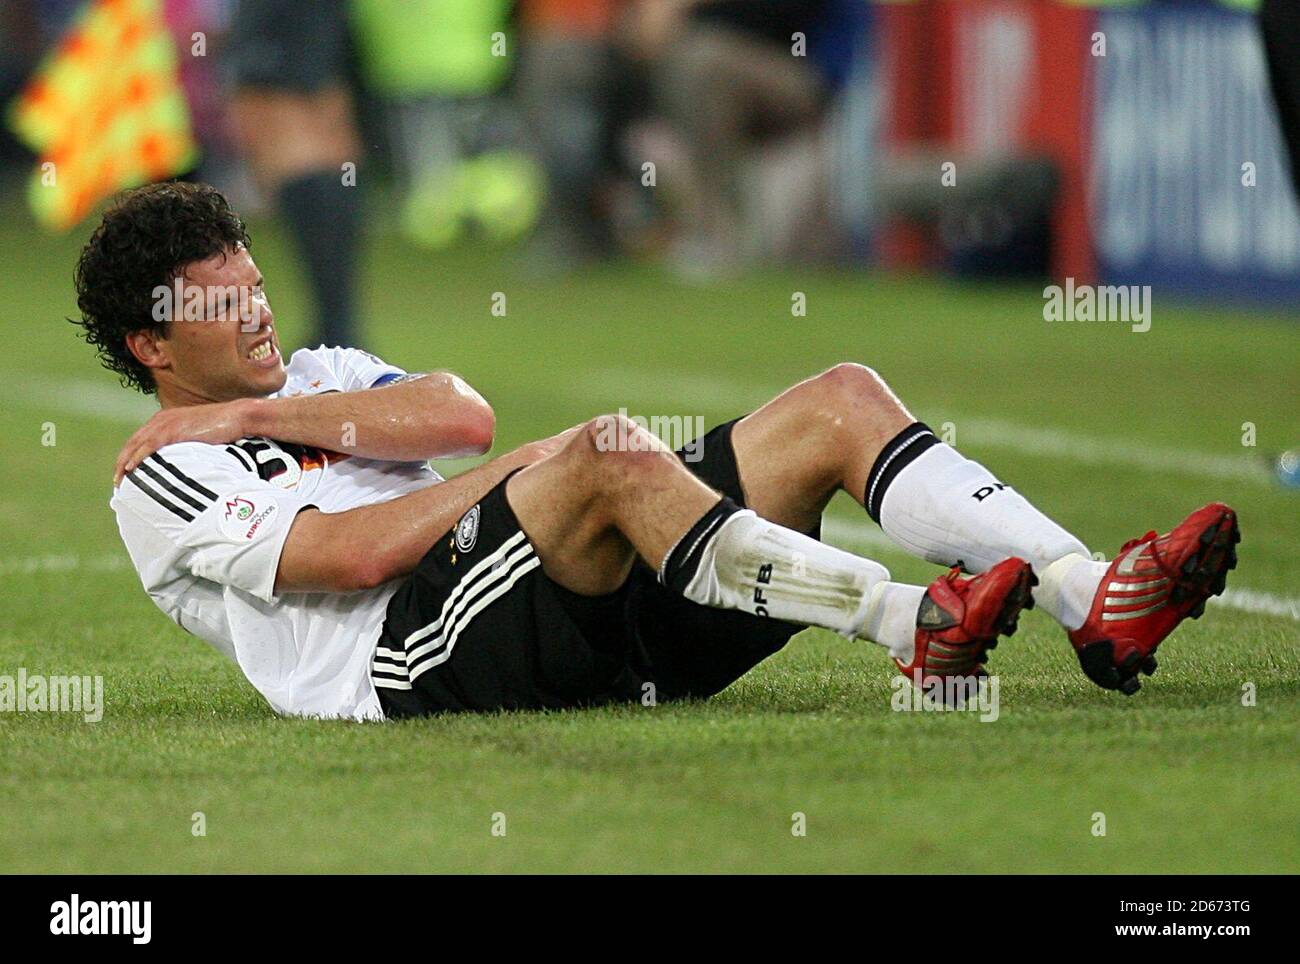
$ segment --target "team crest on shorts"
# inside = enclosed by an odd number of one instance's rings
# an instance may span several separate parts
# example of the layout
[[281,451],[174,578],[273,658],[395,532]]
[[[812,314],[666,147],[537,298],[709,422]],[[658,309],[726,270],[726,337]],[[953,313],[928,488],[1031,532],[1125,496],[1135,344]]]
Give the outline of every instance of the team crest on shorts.
[[456,528],[455,541],[457,549],[461,552],[470,552],[475,544],[479,528],[480,514],[480,507],[476,504],[461,518]]

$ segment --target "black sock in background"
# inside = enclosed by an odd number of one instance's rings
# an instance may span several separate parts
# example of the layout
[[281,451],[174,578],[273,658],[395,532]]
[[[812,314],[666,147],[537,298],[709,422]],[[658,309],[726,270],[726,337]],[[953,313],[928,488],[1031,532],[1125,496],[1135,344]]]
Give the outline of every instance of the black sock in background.
[[355,275],[361,231],[361,201],[358,186],[344,186],[340,170],[327,169],[303,175],[282,185],[277,198],[280,210],[288,222],[301,256],[306,263],[316,311],[317,335],[326,346],[353,346],[356,340],[355,305]]

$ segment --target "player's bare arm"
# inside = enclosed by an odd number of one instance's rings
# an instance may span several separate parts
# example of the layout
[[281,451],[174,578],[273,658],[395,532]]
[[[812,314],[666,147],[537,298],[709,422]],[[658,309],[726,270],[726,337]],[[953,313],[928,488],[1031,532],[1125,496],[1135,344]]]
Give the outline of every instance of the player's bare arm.
[[513,472],[547,458],[559,451],[580,428],[574,428],[555,436],[527,444],[441,484],[388,501],[329,514],[311,508],[298,513],[282,552],[276,578],[276,591],[343,592],[372,588],[411,573],[433,543],[450,530],[475,503]]
[[185,440],[221,444],[256,435],[376,459],[403,461],[474,456],[490,449],[495,431],[495,416],[489,403],[464,380],[451,372],[431,372],[405,376],[395,383],[367,390],[281,398],[243,398],[222,402],[163,408],[130,437],[119,454],[113,479],[116,484],[145,457],[167,445]]

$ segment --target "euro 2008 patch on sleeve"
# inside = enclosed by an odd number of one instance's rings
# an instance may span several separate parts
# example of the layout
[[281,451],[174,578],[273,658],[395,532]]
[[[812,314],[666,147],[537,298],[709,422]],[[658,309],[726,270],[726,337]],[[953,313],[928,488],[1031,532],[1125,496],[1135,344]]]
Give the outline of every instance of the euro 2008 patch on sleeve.
[[221,530],[228,537],[237,541],[251,541],[267,529],[278,508],[275,502],[264,500],[255,501],[244,497],[237,496],[225,501],[220,522]]

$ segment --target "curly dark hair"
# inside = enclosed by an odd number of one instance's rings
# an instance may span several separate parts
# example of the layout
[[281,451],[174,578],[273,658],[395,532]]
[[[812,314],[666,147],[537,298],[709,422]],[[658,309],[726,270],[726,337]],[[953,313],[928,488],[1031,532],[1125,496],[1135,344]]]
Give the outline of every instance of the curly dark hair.
[[126,343],[128,333],[144,329],[164,331],[166,324],[153,318],[155,287],[171,284],[185,266],[230,250],[237,245],[251,247],[245,226],[221,193],[209,185],[180,182],[161,182],[126,192],[115,200],[81,252],[74,274],[81,320],[69,319],[82,328],[84,340],[97,349],[102,364],[119,375],[123,385],[151,395],[157,388],[151,372],[134,357]]

